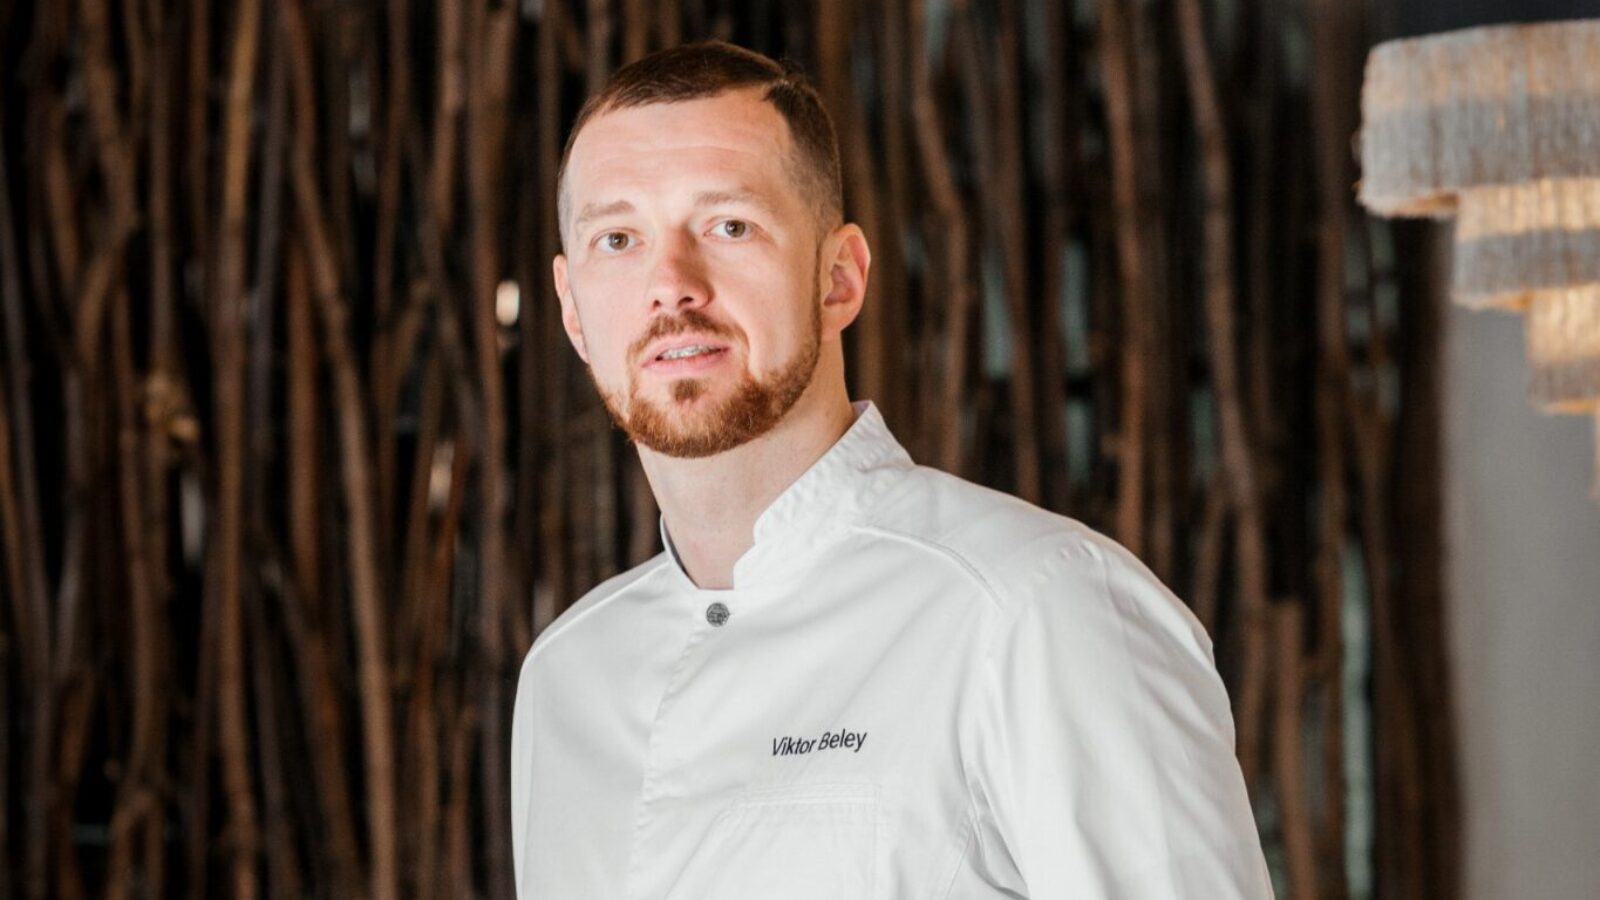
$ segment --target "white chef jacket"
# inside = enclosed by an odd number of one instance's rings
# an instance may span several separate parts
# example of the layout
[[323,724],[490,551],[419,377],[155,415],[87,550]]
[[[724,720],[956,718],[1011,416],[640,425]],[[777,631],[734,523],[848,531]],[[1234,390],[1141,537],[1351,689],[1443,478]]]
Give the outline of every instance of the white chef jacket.
[[1124,548],[1077,522],[913,462],[867,402],[846,434],[761,514],[727,591],[698,589],[670,550],[592,590],[539,635],[522,666],[513,724],[511,788],[514,864],[520,900],[937,900],[941,898],[1262,898],[1272,893],[1236,755],[1232,718],[1207,635],[1188,609]]

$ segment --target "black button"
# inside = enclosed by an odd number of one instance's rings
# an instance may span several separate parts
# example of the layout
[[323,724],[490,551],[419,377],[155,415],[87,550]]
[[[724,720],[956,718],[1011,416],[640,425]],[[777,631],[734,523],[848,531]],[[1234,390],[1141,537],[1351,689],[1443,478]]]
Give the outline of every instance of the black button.
[[706,619],[711,625],[719,627],[725,624],[728,620],[730,616],[730,612],[727,606],[720,602],[714,602],[706,608]]

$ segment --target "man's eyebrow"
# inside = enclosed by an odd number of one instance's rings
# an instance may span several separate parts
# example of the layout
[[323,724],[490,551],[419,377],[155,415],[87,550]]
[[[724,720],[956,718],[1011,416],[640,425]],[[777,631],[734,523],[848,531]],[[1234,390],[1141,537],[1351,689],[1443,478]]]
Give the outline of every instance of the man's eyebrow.
[[[742,188],[730,190],[714,190],[698,192],[693,200],[696,207],[705,207],[729,204],[749,204],[768,212],[775,212],[775,207],[770,200],[761,193],[749,189]],[[635,211],[634,205],[629,200],[621,199],[607,203],[590,203],[583,208],[573,222],[573,230],[577,231],[589,222],[602,217]]]
[[604,204],[588,203],[580,212],[574,221],[572,226],[575,231],[594,219],[617,214],[632,212],[635,208],[632,203],[626,200],[619,200]]
[[697,193],[695,197],[695,206],[702,207],[730,204],[749,204],[768,212],[775,212],[775,206],[762,194],[752,190],[741,188],[733,190],[714,190]]

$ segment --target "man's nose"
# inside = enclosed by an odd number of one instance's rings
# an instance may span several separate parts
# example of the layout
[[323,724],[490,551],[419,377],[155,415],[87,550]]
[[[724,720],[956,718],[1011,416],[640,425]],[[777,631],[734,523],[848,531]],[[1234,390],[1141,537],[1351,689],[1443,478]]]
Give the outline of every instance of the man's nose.
[[652,312],[672,312],[690,307],[698,308],[704,306],[711,298],[711,289],[704,264],[692,235],[676,235],[661,244],[649,284],[648,301]]

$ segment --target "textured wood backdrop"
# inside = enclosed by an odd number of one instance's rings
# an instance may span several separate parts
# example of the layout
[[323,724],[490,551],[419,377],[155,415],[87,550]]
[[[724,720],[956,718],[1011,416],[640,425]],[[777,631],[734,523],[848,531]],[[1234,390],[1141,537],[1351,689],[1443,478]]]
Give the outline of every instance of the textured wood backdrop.
[[994,0],[775,1],[771,0],[234,0],[0,0],[0,378],[0,711],[0,897],[510,897],[507,729],[517,665],[535,633],[589,586],[656,551],[655,511],[630,448],[610,426],[560,330],[547,265],[557,245],[551,184],[567,121],[611,68],[659,46],[716,35],[804,63],[839,121],[850,211],[875,243],[872,291],[849,344],[853,394],[874,399],[917,458],[1086,520],[1131,546],[1192,605],[1211,631],[1235,703],[1240,753],[1282,897],[1455,897],[1457,804],[1440,623],[1437,320],[1421,232],[1363,218],[1354,208],[1351,146],[1362,55],[1376,27],[1365,5],[1334,0]]

